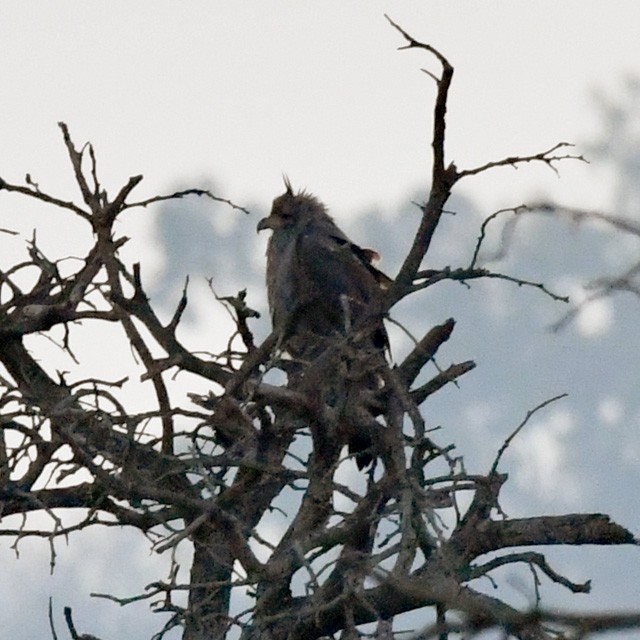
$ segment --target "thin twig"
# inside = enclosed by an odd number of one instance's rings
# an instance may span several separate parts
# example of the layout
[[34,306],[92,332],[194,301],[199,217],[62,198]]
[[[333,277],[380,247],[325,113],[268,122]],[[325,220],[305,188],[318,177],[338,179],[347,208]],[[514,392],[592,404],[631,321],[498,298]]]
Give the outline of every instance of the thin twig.
[[584,162],[589,162],[581,155],[568,154],[560,155],[550,155],[559,149],[575,146],[571,143],[561,142],[555,145],[548,150],[527,156],[512,156],[496,161],[489,162],[481,166],[470,169],[462,170],[458,172],[458,178],[475,175],[496,167],[510,166],[517,170],[519,164],[535,162],[541,162],[549,166],[558,176],[558,171],[553,163],[569,159]]
[[502,456],[513,440],[527,423],[534,414],[545,407],[556,401],[568,396],[568,393],[562,393],[546,400],[527,412],[526,416],[523,420],[504,442],[500,448],[492,466],[490,471],[490,475],[494,475],[497,471],[497,467]]
[[541,291],[556,301],[568,303],[570,297],[557,294],[552,291],[543,283],[524,279],[509,275],[491,271],[484,268],[464,268],[452,269],[446,267],[440,270],[429,270],[421,271],[416,273],[416,280],[423,280],[420,282],[414,282],[410,291],[418,291],[427,288],[440,281],[445,280],[452,280],[467,284],[468,280],[480,279],[483,278],[504,280],[515,284],[519,286],[531,287]]
[[486,229],[491,222],[504,213],[513,213],[516,215],[527,209],[527,205],[519,205],[519,206],[501,209],[488,216],[482,223],[479,236],[477,240],[472,259],[468,268],[472,270],[475,268],[479,253],[486,236]]
[[168,195],[155,196],[145,200],[126,204],[123,208],[144,207],[159,202],[175,199],[179,199],[189,195],[195,195],[201,197],[206,197],[214,201],[226,204],[232,208],[241,211],[246,214],[250,214],[250,211],[244,207],[237,205],[230,200],[219,197],[215,195],[210,191],[205,189],[191,188],[184,190],[178,191]]

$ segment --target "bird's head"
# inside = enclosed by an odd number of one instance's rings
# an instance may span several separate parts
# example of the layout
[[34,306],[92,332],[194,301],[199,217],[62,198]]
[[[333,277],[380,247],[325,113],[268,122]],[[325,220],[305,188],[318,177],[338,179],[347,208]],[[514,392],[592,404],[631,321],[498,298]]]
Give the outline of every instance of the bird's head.
[[319,218],[328,217],[324,206],[312,195],[304,191],[294,192],[286,175],[284,179],[286,189],[285,193],[274,199],[270,215],[260,220],[257,226],[257,231],[268,229],[276,230],[286,228],[303,227]]

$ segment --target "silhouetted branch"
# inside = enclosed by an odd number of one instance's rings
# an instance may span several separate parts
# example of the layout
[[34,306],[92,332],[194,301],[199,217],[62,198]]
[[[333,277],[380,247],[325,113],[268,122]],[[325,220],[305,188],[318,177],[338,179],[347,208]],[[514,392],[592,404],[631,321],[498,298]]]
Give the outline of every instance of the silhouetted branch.
[[553,155],[556,150],[574,146],[573,144],[565,142],[560,142],[545,151],[535,154],[527,156],[511,156],[498,161],[492,161],[478,167],[459,171],[458,176],[459,179],[464,177],[478,174],[493,168],[505,166],[510,166],[517,170],[519,164],[535,162],[540,162],[546,165],[558,175],[558,171],[554,164],[569,159],[578,160],[584,162],[588,161],[581,155],[568,154]]
[[566,397],[568,394],[564,393],[555,396],[544,401],[532,409],[528,411],[524,419],[523,420],[504,442],[500,448],[490,470],[490,474],[496,473],[498,465],[502,456],[513,440],[527,423],[535,413],[556,401]]
[[475,579],[485,575],[489,572],[497,568],[510,564],[522,562],[539,567],[551,580],[565,587],[574,593],[589,593],[591,589],[591,581],[589,580],[584,583],[575,583],[554,571],[547,562],[544,555],[536,552],[521,552],[502,555],[492,559],[480,565],[473,566],[470,573],[470,579]]
[[443,280],[452,280],[464,283],[470,280],[481,279],[495,279],[504,280],[515,284],[519,286],[531,287],[541,291],[554,300],[567,303],[569,302],[569,298],[555,293],[548,289],[544,283],[532,281],[515,277],[507,274],[493,272],[487,269],[473,268],[475,269],[466,268],[450,269],[448,266],[441,270],[427,270],[421,271],[416,274],[416,283],[411,287],[412,291],[418,291],[433,285]]
[[438,374],[428,382],[412,391],[410,395],[415,403],[419,405],[429,396],[437,391],[448,383],[453,382],[476,366],[473,361],[467,361],[465,362],[451,365],[445,370]]
[[404,48],[420,48],[434,55],[442,65],[442,75],[437,81],[437,94],[435,103],[432,144],[433,154],[432,182],[428,201],[421,207],[422,217],[420,225],[414,237],[412,245],[388,294],[389,308],[406,294],[430,245],[435,230],[439,222],[443,207],[458,176],[456,169],[453,164],[445,168],[445,153],[444,146],[446,126],[446,104],[454,70],[445,57],[432,46],[415,40],[387,16],[386,17],[390,24],[399,31],[408,43]]
[[434,357],[437,351],[442,344],[449,339],[455,325],[455,319],[451,318],[441,325],[437,325],[428,331],[425,335],[416,345],[412,351],[398,367],[398,372],[402,380],[408,385],[413,382],[426,363]]
[[246,214],[250,214],[249,210],[244,207],[238,205],[227,199],[221,198],[215,195],[210,190],[192,188],[175,192],[169,195],[157,196],[141,201],[126,204],[123,208],[145,207],[158,202],[182,198],[189,195],[195,195],[199,197],[205,197],[217,202],[225,203],[232,208],[241,211]]
[[[3,190],[10,192],[15,192],[41,201],[59,207],[70,210],[86,220],[90,221],[90,214],[85,211],[70,201],[65,201],[40,191],[36,191],[31,188],[11,184],[0,178],[0,191]],[[10,231],[4,231],[10,233]]]

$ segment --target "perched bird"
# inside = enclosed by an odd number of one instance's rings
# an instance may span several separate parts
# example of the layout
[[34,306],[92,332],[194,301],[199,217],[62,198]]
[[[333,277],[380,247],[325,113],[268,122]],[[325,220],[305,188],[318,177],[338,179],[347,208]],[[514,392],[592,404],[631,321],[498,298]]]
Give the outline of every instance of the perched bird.
[[[257,230],[272,229],[273,233],[268,243],[266,276],[269,304],[273,328],[279,335],[281,346],[295,358],[308,362],[318,358],[337,337],[350,335],[354,329],[363,329],[365,338],[356,343],[357,357],[347,358],[351,363],[359,359],[360,365],[352,366],[348,377],[350,381],[357,379],[357,384],[350,382],[343,394],[349,401],[338,401],[338,391],[333,394],[335,403],[352,405],[348,415],[363,415],[362,406],[367,403],[366,397],[379,391],[379,375],[372,370],[385,364],[384,354],[387,344],[387,336],[382,319],[382,302],[385,289],[391,281],[371,263],[378,256],[374,251],[362,248],[350,241],[336,225],[321,202],[306,191],[294,192],[289,182],[285,179],[286,192],[274,200],[270,215],[258,223]],[[346,419],[345,434],[351,453],[355,454],[358,465],[361,469],[373,459],[369,451],[372,444],[365,419]],[[374,419],[370,412],[368,424]]]
[[[274,330],[280,333],[282,342],[293,355],[315,356],[325,346],[322,339],[340,334],[347,335],[367,313],[372,316],[380,312],[383,292],[391,280],[372,264],[377,255],[375,251],[364,249],[351,242],[335,223],[319,200],[305,191],[294,193],[289,182],[285,179],[286,192],[274,200],[270,215],[258,223],[257,230],[272,229],[273,233],[268,243],[266,276],[270,311]],[[372,335],[373,345],[383,350],[388,342],[381,317],[378,317]]]

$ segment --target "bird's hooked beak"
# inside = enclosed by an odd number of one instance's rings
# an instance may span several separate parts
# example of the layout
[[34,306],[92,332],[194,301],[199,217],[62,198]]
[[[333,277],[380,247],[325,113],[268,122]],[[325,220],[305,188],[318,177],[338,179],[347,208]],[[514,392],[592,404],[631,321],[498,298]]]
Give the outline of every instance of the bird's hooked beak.
[[270,217],[267,217],[263,218],[258,222],[256,230],[258,233],[263,230],[273,228],[272,224],[273,222]]
[[257,232],[267,229],[274,230],[282,226],[282,219],[278,216],[272,214],[260,220],[257,225]]

